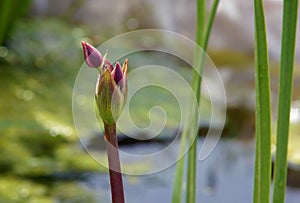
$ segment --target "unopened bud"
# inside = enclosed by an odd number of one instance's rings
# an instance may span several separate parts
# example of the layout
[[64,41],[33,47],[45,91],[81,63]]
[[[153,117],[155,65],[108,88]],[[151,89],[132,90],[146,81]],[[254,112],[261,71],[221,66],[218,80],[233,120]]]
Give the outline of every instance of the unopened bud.
[[92,68],[97,68],[102,64],[103,58],[100,52],[94,47],[88,43],[87,43],[83,41],[81,43],[83,48],[84,58],[86,62],[87,65]]

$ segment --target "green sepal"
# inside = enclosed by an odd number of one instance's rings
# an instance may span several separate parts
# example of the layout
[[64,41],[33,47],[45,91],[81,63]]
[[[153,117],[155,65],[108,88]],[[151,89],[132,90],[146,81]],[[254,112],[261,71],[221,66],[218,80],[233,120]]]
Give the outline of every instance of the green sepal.
[[98,110],[101,117],[104,123],[108,124],[112,124],[115,123],[119,116],[124,106],[125,102],[125,95],[117,85],[111,75],[110,71],[106,69],[103,73],[99,76],[97,84],[95,97]]

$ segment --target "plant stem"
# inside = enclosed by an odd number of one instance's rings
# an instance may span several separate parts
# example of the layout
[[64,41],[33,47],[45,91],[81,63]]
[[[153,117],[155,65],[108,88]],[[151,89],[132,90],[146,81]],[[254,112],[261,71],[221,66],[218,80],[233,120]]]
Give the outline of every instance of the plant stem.
[[[172,196],[172,203],[180,203],[182,200],[183,179],[184,169],[184,156],[177,161],[177,163],[176,170]],[[187,133],[187,129],[185,126],[181,135],[180,147],[179,152],[179,156],[183,155],[183,154],[185,150]],[[187,123],[186,121],[185,123]]]
[[[191,203],[196,203],[196,181],[197,177],[196,174],[197,160],[196,162],[197,157],[196,152],[197,154],[197,134],[195,140],[193,135],[188,135],[188,140],[191,147],[188,152],[188,157],[187,180],[187,185],[186,202]],[[206,0],[197,0],[197,6],[196,29],[196,42],[200,47],[203,38],[205,25],[206,13]],[[201,67],[197,66],[199,61],[199,54],[201,55],[201,51],[197,49],[195,58],[195,69],[199,68],[199,73],[195,71],[193,75],[192,88],[193,86],[194,93],[197,99],[197,102],[199,102],[201,85]],[[192,128],[198,128],[198,123],[195,121],[198,121],[198,114],[192,113],[195,109],[199,107],[192,107],[189,114],[191,123],[190,126],[185,127]]]
[[289,131],[289,125],[291,100],[292,94],[293,72],[293,68],[295,48],[297,18],[298,0],[284,0],[282,35],[281,56],[279,90],[278,112],[277,127],[276,155],[275,160],[274,182],[273,201],[275,203],[283,203],[285,199],[286,182],[287,174],[287,154]]
[[[207,24],[205,24],[206,14],[206,7],[205,0],[197,0],[197,20],[196,39],[196,43],[204,49],[202,50],[197,49],[196,52],[195,63],[195,67],[196,71],[194,73],[192,82],[194,93],[197,99],[198,106],[193,107],[191,110],[191,126],[188,126],[194,129],[198,129],[199,125],[198,120],[198,111],[194,111],[200,106],[201,92],[201,87],[202,75],[205,62],[205,55],[207,48],[210,34],[212,26],[216,12],[219,0],[214,0],[209,15]],[[187,193],[186,202],[192,203],[196,202],[196,182],[197,178],[196,174],[197,162],[197,154],[196,156],[197,148],[197,135],[195,139],[193,135],[189,135],[189,142],[192,143],[191,147],[188,153],[188,162],[187,185]]]
[[116,134],[116,124],[112,124],[108,125],[109,124],[104,124],[105,132],[105,137],[107,149],[108,160],[109,168],[110,182],[111,188],[112,202],[115,203],[123,203],[125,202],[124,197],[124,193],[122,177],[121,170],[119,155],[118,146],[118,142]]
[[264,11],[263,7],[262,0],[254,0],[255,24],[255,60],[256,72],[255,82],[256,96],[256,143],[255,166],[254,184],[253,201],[255,203],[268,203],[270,200],[271,169],[271,114],[270,95],[269,62],[267,41],[265,23]]
[[[196,38],[196,43],[204,49],[197,48],[196,52],[195,61],[195,69],[198,69],[194,73],[192,82],[194,93],[197,99],[198,104],[200,105],[201,87],[201,80],[202,70],[204,65],[205,53],[207,47],[212,26],[216,12],[219,0],[214,0],[208,20],[205,28],[206,7],[205,0],[197,0]],[[199,125],[196,121],[198,120],[198,111],[194,111],[200,106],[192,106],[188,113],[189,117],[184,126],[182,134],[180,146],[179,155],[182,155],[186,146],[186,142],[187,138],[192,147],[189,149],[188,158],[187,185],[187,189],[186,202],[190,203],[196,201],[196,167],[197,135],[195,140],[193,136],[195,132],[197,132]],[[172,203],[180,203],[182,200],[182,186],[183,182],[184,160],[183,156],[177,163],[172,199]]]

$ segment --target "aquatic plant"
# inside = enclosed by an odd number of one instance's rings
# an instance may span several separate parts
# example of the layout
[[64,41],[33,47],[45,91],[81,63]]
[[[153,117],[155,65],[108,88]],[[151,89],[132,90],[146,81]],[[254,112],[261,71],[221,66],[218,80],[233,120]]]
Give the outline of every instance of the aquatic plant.
[[102,119],[104,126],[104,137],[106,142],[109,170],[112,199],[112,203],[120,203],[125,202],[121,169],[118,147],[118,142],[116,134],[116,122],[124,106],[127,95],[127,72],[128,60],[125,60],[122,67],[118,61],[114,66],[106,59],[107,53],[102,57],[102,54],[95,48],[91,45],[85,42],[82,42],[84,57],[87,65],[92,68],[96,68],[99,73],[97,83],[96,85],[95,98],[99,114]]

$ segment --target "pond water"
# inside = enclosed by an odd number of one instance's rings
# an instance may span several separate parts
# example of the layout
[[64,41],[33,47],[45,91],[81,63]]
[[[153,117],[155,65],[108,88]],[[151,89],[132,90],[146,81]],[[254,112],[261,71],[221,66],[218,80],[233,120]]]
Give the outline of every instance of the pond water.
[[[252,190],[254,158],[254,141],[251,139],[241,141],[227,140],[219,140],[218,145],[208,158],[203,161],[198,161],[197,176],[197,202],[224,203],[242,203],[252,202]],[[137,176],[127,175],[123,175],[124,181],[125,193],[127,202],[134,203],[138,203],[142,201],[143,203],[162,202],[171,202],[171,198],[175,169],[175,165],[154,174]],[[97,198],[99,202],[110,202],[110,188],[108,175],[104,174],[88,174],[86,180],[82,183],[84,187],[93,192]],[[141,144],[133,146],[121,146],[121,150],[128,152],[141,153],[141,154],[154,148],[159,148],[159,144]],[[300,188],[295,188],[287,187],[286,203],[298,203],[300,199]],[[203,140],[198,141],[198,149],[200,149]],[[164,161],[160,159],[158,162]]]

